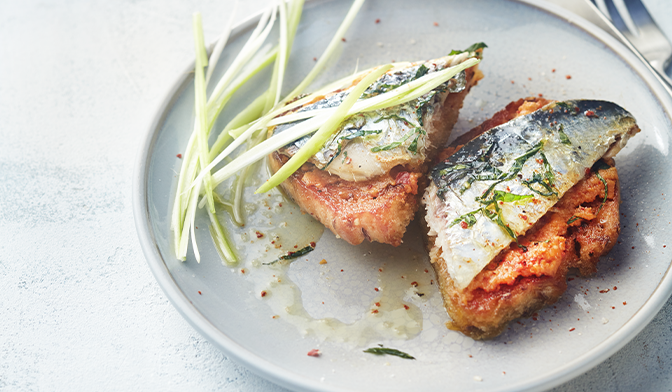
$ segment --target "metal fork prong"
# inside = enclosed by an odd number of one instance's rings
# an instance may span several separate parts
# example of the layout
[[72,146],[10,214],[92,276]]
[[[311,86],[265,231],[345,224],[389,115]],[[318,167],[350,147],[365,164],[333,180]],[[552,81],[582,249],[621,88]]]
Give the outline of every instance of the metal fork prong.
[[635,23],[632,18],[628,9],[624,1],[625,0],[612,0],[615,7],[626,26],[632,35],[639,36],[639,31]]
[[[653,74],[665,89],[668,94],[672,95],[672,80],[666,75],[663,66],[664,62],[653,61],[657,63],[655,69],[652,64],[652,58],[648,58],[643,55],[641,44],[650,39],[646,38],[642,41],[643,32],[641,28],[639,36],[632,35],[627,28],[621,30],[613,23],[608,10],[605,0],[586,0],[586,4],[607,24],[612,31],[645,65]],[[664,37],[652,20],[650,28],[644,30],[656,30],[657,35]],[[671,47],[666,37],[664,41],[658,41],[664,46]],[[648,13],[641,2],[642,11]],[[668,52],[667,58],[671,57]],[[665,52],[669,51],[666,48]]]

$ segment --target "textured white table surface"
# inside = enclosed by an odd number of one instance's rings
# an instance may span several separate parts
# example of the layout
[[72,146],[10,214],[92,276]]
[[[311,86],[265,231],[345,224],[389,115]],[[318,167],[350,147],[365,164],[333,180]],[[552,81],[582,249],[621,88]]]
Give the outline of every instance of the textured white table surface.
[[[195,332],[168,302],[147,267],[135,233],[131,202],[131,180],[138,150],[156,110],[174,80],[193,57],[191,13],[202,11],[207,42],[215,39],[226,20],[231,0],[158,1],[150,0],[45,2],[35,0],[18,2],[0,1],[0,391],[165,390],[284,391],[229,359]],[[555,390],[560,391],[672,391],[672,300],[668,302],[655,319],[635,339],[607,361]],[[672,35],[672,7],[664,0],[646,1],[658,15],[668,15],[664,29]],[[268,2],[264,0],[245,0],[240,3],[239,14],[247,17]]]

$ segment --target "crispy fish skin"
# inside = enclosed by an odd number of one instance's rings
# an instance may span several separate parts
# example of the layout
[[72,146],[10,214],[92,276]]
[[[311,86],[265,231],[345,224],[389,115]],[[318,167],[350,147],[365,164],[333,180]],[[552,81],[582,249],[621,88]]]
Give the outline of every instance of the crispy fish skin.
[[[566,291],[566,276],[569,268],[577,268],[582,275],[594,274],[599,257],[607,253],[614,245],[620,231],[619,214],[620,192],[617,172],[612,158],[605,158],[584,172],[585,176],[567,191],[547,213],[540,218],[515,242],[509,245],[495,257],[464,287],[458,287],[449,270],[443,247],[437,244],[437,234],[428,229],[427,243],[432,264],[438,276],[439,285],[446,309],[453,320],[446,325],[475,339],[491,339],[500,334],[512,320],[530,315],[547,305],[554,303]],[[444,161],[464,147],[470,138],[475,138],[489,129],[505,123],[514,118],[548,105],[549,101],[541,99],[528,99],[513,102],[486,122],[455,141],[452,145],[440,153],[439,160]],[[640,130],[632,123],[627,134],[632,135]],[[607,149],[606,155],[613,154],[613,150]]]
[[[401,161],[382,173],[368,178],[348,179],[319,167],[312,161],[305,164],[289,178],[282,183],[282,188],[305,212],[309,213],[331,230],[335,235],[354,245],[359,244],[365,240],[389,244],[396,246],[400,245],[407,226],[414,216],[419,206],[418,199],[418,189],[427,170],[426,158],[433,158],[448,139],[464,100],[469,91],[483,76],[479,69],[475,66],[465,70],[462,76],[464,87],[460,92],[439,94],[431,112],[424,116],[424,128],[428,130],[424,144],[422,161],[417,157],[407,161]],[[287,149],[282,149],[269,155],[269,164],[273,172],[277,171],[288,159]],[[343,162],[348,163],[348,158],[343,157]],[[341,156],[336,161],[341,162]]]

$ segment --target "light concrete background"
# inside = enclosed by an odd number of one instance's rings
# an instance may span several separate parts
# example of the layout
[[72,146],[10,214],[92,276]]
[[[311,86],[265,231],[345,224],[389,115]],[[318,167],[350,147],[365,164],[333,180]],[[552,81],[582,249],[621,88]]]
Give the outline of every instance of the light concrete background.
[[[183,390],[284,391],[229,359],[195,332],[168,302],[147,267],[135,233],[131,202],[131,180],[138,148],[157,109],[175,79],[193,57],[191,14],[196,10],[202,12],[207,42],[214,41],[226,19],[232,0],[205,0],[33,1],[0,1],[0,391]],[[651,324],[621,351],[586,374],[562,386],[555,391],[672,391],[672,300],[668,302]],[[672,10],[667,0],[648,0],[648,4],[668,34],[672,34]],[[246,17],[267,4],[266,0],[242,0],[238,12]]]

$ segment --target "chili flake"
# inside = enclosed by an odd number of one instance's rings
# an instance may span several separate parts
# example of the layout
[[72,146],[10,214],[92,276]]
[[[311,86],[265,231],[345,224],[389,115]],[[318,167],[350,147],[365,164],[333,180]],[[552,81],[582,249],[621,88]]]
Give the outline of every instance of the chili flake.
[[322,354],[321,353],[320,351],[316,349],[312,349],[306,354],[309,356],[314,357],[318,357]]

